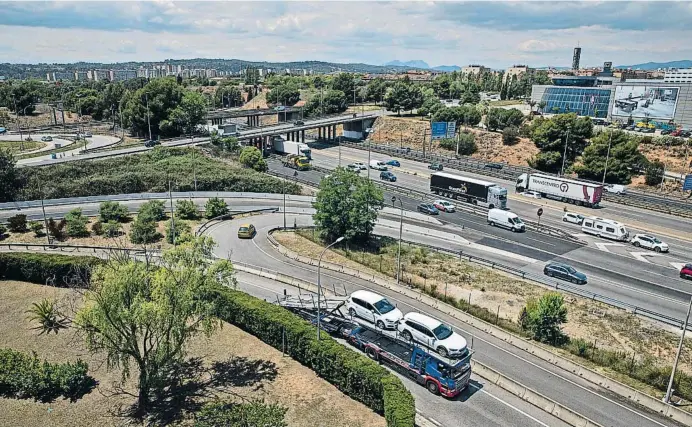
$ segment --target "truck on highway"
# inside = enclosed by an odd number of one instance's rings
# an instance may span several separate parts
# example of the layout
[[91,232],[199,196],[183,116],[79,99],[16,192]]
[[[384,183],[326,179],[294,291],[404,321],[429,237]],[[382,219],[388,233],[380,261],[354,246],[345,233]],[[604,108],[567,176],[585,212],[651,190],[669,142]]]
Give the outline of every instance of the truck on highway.
[[460,199],[472,203],[487,207],[491,209],[496,208],[503,209],[507,209],[507,190],[495,183],[473,178],[466,177],[443,172],[436,172],[431,175],[430,182],[430,191],[434,193],[455,199]]
[[289,141],[280,136],[275,136],[272,140],[272,145],[275,152],[279,154],[289,154],[300,155],[304,156],[311,161],[311,150],[307,144],[294,141]]
[[307,157],[300,155],[294,154],[290,154],[284,158],[282,162],[284,166],[301,171],[308,170],[310,169],[310,161]]
[[598,206],[602,198],[603,186],[599,184],[592,183],[560,177],[542,174],[532,174],[524,173],[519,176],[516,183],[516,192],[522,192],[528,190],[534,191],[545,197],[554,199],[583,206],[592,207]]

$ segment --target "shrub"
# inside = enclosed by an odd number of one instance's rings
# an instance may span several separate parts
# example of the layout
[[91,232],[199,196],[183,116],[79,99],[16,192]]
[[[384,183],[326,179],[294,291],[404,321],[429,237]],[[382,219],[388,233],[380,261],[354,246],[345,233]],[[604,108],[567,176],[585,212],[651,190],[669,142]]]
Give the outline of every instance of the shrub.
[[88,283],[91,268],[104,262],[99,258],[83,256],[73,256],[53,254],[9,253],[0,253],[0,279],[22,281],[40,284],[46,284],[47,279],[54,278],[54,286],[65,287],[76,279],[82,279]]
[[563,343],[566,338],[561,329],[561,325],[567,321],[567,309],[564,304],[564,296],[555,292],[549,292],[542,295],[538,301],[534,300],[529,300],[521,312],[519,321],[522,328],[527,331],[531,332],[535,340],[555,345]]
[[645,183],[650,186],[660,185],[663,180],[665,165],[659,161],[653,161],[646,167],[645,178]]
[[102,235],[103,235],[103,223],[99,220],[92,224],[91,229],[94,234],[99,236]]
[[519,132],[517,128],[513,126],[509,126],[504,128],[502,132],[502,138],[503,144],[509,146],[517,144],[519,140]]
[[285,351],[293,358],[314,371],[321,377],[333,384],[343,392],[374,410],[384,414],[389,427],[413,427],[415,414],[412,396],[399,380],[378,364],[343,346],[325,334],[321,340],[317,342],[314,326],[281,307],[253,297],[242,292],[224,288],[218,288],[216,298],[218,317],[254,335],[266,343],[278,349],[282,349],[285,343]]
[[8,218],[8,228],[10,232],[23,233],[28,231],[27,224],[27,219],[26,215],[22,214],[18,214]]
[[287,427],[288,425],[284,420],[284,418],[287,408],[274,404],[266,404],[262,402],[257,401],[248,403],[234,403],[214,402],[205,404],[202,408],[195,416],[195,420],[194,427],[246,426],[279,427]]
[[458,144],[458,155],[471,155],[477,151],[477,145],[475,141],[475,136],[472,132],[463,131],[458,134],[458,141],[455,139],[441,139],[439,142],[439,146],[444,149],[456,152]]
[[239,159],[240,163],[245,166],[254,169],[255,171],[262,172],[266,171],[268,168],[266,162],[263,157],[261,151],[255,147],[250,146],[244,148],[241,152]]
[[50,236],[57,240],[62,240],[65,236],[64,230],[66,226],[66,221],[64,218],[57,222],[52,218],[49,218],[48,223],[48,232]]
[[100,204],[100,208],[99,213],[101,222],[106,223],[110,221],[123,222],[129,220],[129,214],[128,209],[124,206],[117,202],[111,201],[105,201]]
[[205,214],[206,218],[211,219],[228,213],[228,207],[226,203],[223,199],[218,198],[210,198],[205,205]]
[[143,204],[140,208],[137,215],[137,219],[145,219],[149,221],[154,222],[162,220],[166,218],[165,207],[165,202],[158,200],[152,200]]
[[175,213],[178,218],[186,220],[193,220],[198,218],[199,214],[197,207],[193,201],[189,200],[178,200],[176,203]]
[[132,226],[130,233],[130,241],[135,244],[146,244],[153,243],[159,240],[162,236],[157,230],[157,224],[147,216],[142,217],[138,216]]
[[84,237],[89,235],[89,232],[87,228],[88,218],[82,215],[82,210],[78,208],[72,210],[66,214],[65,218],[67,235],[71,237]]
[[106,237],[110,237],[110,238],[119,236],[122,232],[122,227],[119,222],[113,221],[109,221],[103,225],[103,232]]
[[7,232],[7,228],[2,224],[0,224],[0,241],[3,237],[4,238],[5,233]]
[[[166,241],[171,244],[174,244],[173,238],[175,235],[175,243],[179,244],[190,239],[190,233],[191,229],[189,225],[185,222],[176,218],[175,219],[167,222],[166,225]],[[172,227],[174,224],[174,230]]]
[[41,223],[37,221],[31,221],[29,224],[29,229],[34,233],[35,237],[39,237],[43,235],[44,235],[44,225]]
[[0,349],[0,393],[5,397],[32,398],[44,401],[49,401],[61,396],[75,399],[82,396],[91,390],[95,385],[95,380],[87,374],[89,365],[81,360],[74,363],[52,364],[45,361],[41,362],[35,352],[30,355],[10,349]]

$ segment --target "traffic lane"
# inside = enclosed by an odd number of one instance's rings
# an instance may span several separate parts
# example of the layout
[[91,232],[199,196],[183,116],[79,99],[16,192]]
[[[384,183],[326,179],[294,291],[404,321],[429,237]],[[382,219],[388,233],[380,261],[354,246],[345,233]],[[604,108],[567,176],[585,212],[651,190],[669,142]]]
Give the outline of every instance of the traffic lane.
[[[665,426],[674,424],[656,414],[651,414],[632,407],[626,402],[618,402],[607,392],[577,376],[556,367],[479,330],[474,329],[415,299],[406,297],[387,289],[359,279],[336,272],[322,270],[322,285],[329,287],[345,288],[349,292],[358,289],[369,289],[385,296],[400,307],[404,312],[415,311],[423,312],[449,323],[469,341],[474,343],[475,358],[482,363],[489,365],[500,372],[590,418],[605,425],[624,426]],[[266,231],[278,224],[279,215],[262,215],[255,224],[258,228],[258,234],[252,242],[238,242],[241,246],[232,251],[235,259],[249,260],[256,263],[260,259],[264,266],[307,281],[314,282],[316,275],[316,268],[289,259],[275,252],[266,239]],[[231,235],[238,230],[231,220],[215,226],[209,230],[210,234],[229,248],[237,242]],[[296,221],[300,224],[308,224],[304,217],[297,216]]]

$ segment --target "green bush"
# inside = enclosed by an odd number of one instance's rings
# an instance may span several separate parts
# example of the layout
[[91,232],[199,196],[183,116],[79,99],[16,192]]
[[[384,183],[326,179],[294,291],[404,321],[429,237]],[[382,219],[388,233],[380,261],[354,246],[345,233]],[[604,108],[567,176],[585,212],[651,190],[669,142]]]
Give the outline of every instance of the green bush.
[[102,259],[85,256],[72,256],[53,254],[7,253],[0,253],[0,279],[22,281],[40,284],[46,284],[46,280],[55,277],[54,286],[65,287],[76,277],[88,281],[91,268],[102,263]]
[[205,217],[209,219],[215,218],[219,216],[227,214],[229,211],[226,202],[222,199],[214,197],[208,200],[205,205]]
[[325,333],[319,342],[316,338],[315,327],[281,307],[253,297],[242,292],[224,288],[219,290],[216,296],[218,317],[252,334],[268,344],[278,349],[282,349],[284,343],[286,353],[315,372],[324,379],[333,384],[343,392],[378,412],[383,413],[390,427],[414,427],[415,408],[411,394],[398,379],[376,363],[338,343]]
[[99,236],[103,235],[104,232],[103,227],[103,223],[99,220],[94,223],[93,223],[91,227],[91,230],[95,235]]
[[48,234],[57,240],[61,240],[66,236],[64,231],[66,226],[66,221],[64,218],[57,222],[53,218],[48,218]]
[[122,225],[119,223],[115,221],[110,221],[102,225],[103,230],[103,234],[107,237],[111,237],[110,238],[119,236],[122,232]]
[[0,240],[5,236],[3,235],[7,232],[7,228],[2,224],[0,224]]
[[67,213],[65,217],[66,225],[66,231],[68,236],[73,237],[84,237],[89,236],[89,232],[87,228],[88,218],[82,215],[82,209],[76,208]]
[[198,218],[199,214],[197,207],[193,201],[189,200],[178,200],[176,203],[175,212],[176,216],[181,219],[188,220],[193,220]]
[[45,361],[41,362],[35,352],[30,355],[10,349],[0,349],[0,394],[7,397],[30,398],[45,401],[50,401],[60,396],[75,399],[81,397],[92,389],[96,384],[94,379],[87,375],[89,365],[81,360],[74,363],[52,364]]
[[509,126],[504,128],[502,132],[502,137],[503,145],[511,146],[517,144],[519,141],[519,130],[514,126]]
[[239,157],[240,163],[245,166],[259,172],[263,172],[267,170],[267,166],[266,162],[263,158],[261,151],[255,147],[250,146],[243,148]]
[[161,239],[161,235],[157,230],[157,224],[147,216],[142,217],[138,216],[132,226],[130,233],[130,241],[135,244],[146,244],[153,243]]
[[664,178],[664,174],[665,166],[662,162],[658,161],[653,161],[646,167],[645,176],[645,181],[646,185],[653,186],[661,184]]
[[34,232],[35,237],[39,237],[44,235],[44,227],[43,223],[36,221],[30,221],[29,226],[30,230]]
[[110,221],[123,222],[127,221],[129,218],[129,213],[127,207],[117,202],[111,201],[105,201],[100,204],[99,214],[101,222],[106,223]]
[[284,418],[287,408],[274,404],[267,404],[257,401],[247,403],[221,402],[213,402],[205,404],[199,412],[195,414],[195,420],[194,427],[223,427],[227,426],[268,427],[287,427],[288,425],[284,420]]
[[10,232],[21,233],[28,231],[27,226],[27,219],[26,215],[22,214],[18,214],[8,218],[8,228]]
[[[176,219],[166,222],[166,241],[171,244],[174,244],[173,237],[175,234],[175,243],[178,244],[188,240],[191,236],[190,235],[191,228],[190,228],[189,224],[177,218]],[[175,225],[173,230],[172,225]]]
[[153,222],[155,222],[166,219],[165,204],[162,200],[150,200],[142,205],[139,210],[137,216],[137,220],[147,220]]

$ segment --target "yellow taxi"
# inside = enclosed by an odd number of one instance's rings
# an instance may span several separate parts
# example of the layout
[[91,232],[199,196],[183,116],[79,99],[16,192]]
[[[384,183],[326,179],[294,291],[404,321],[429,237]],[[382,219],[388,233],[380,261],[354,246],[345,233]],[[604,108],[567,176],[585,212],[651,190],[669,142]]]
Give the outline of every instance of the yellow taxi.
[[254,225],[250,224],[241,224],[238,230],[238,238],[245,238],[252,239],[256,233],[256,229]]

